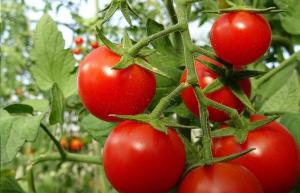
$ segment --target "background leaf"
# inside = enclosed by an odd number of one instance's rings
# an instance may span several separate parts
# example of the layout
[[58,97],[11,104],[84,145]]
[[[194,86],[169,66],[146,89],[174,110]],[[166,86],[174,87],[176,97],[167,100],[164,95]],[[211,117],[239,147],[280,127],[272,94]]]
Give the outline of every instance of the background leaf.
[[52,125],[58,123],[63,124],[64,120],[64,97],[62,91],[61,91],[56,83],[54,83],[53,86],[50,91],[51,95],[50,101],[51,109],[49,120],[50,124]]
[[31,54],[32,58],[36,63],[31,69],[33,77],[35,78],[36,82],[41,89],[45,91],[52,87],[53,83],[57,83],[58,87],[63,91],[65,97],[72,95],[76,90],[76,74],[73,73],[75,61],[70,50],[64,50],[64,41],[61,32],[59,32],[56,25],[49,15],[44,15],[39,21],[34,34],[33,44],[34,46]]
[[282,117],[280,121],[293,135],[300,146],[300,113],[288,113],[283,116]]
[[18,183],[13,177],[10,177],[2,175],[0,177],[0,192],[3,193],[25,193],[23,189],[22,189]]

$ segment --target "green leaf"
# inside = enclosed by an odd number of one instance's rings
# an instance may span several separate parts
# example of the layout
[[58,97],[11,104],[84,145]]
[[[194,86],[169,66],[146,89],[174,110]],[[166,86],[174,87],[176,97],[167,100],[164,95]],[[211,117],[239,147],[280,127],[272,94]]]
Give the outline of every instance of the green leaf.
[[161,120],[160,120],[165,126],[170,127],[176,128],[189,129],[194,129],[199,127],[200,126],[185,125],[180,124],[174,121],[173,119],[169,118],[165,118]]
[[232,127],[225,127],[227,128],[217,129],[213,131],[212,132],[212,137],[221,137],[230,136],[234,135],[237,129]]
[[157,68],[149,64],[148,62],[141,58],[135,58],[134,61],[135,64],[139,65],[139,66],[148,70],[155,73],[160,75],[166,77],[170,78],[170,76],[164,72]]
[[25,193],[24,191],[18,183],[14,177],[10,177],[2,175],[0,177],[0,192],[3,193]]
[[168,129],[161,120],[157,119],[154,119],[150,120],[149,124],[154,128],[159,131],[163,132],[167,134]]
[[0,132],[1,146],[0,144],[1,150],[1,163],[6,163],[12,161],[17,153],[17,152],[25,142],[33,142],[36,138],[38,131],[40,123],[44,116],[43,114],[38,116],[11,116],[8,112],[4,110],[0,110]]
[[30,106],[25,104],[13,104],[9,105],[4,108],[7,112],[12,113],[17,113],[15,114],[22,113],[33,114],[33,109],[34,111],[33,107]]
[[279,89],[276,93],[263,103],[262,107],[260,109],[261,112],[279,112],[277,111],[284,112],[298,112],[299,110],[300,94],[300,86],[296,71],[295,71],[287,77],[285,79],[285,85]]
[[57,84],[55,82],[52,87],[50,91],[50,102],[51,110],[49,118],[49,122],[52,126],[53,125],[57,123],[63,124],[64,120],[64,97],[62,92],[59,88]]
[[278,116],[274,116],[261,120],[260,120],[253,122],[248,123],[248,125],[247,130],[250,131],[255,130],[255,129],[267,124],[273,121],[274,121],[280,117]]
[[300,18],[300,14],[299,9],[300,11],[300,5],[299,0],[274,0],[275,4],[281,9],[285,10],[285,12],[281,13],[280,14],[280,18],[282,27],[289,33],[292,34],[296,34],[294,35],[300,34],[300,22],[299,24]]
[[221,78],[218,78],[216,79],[211,83],[204,88],[203,92],[206,94],[211,93],[220,89],[224,87],[224,83],[219,79]]
[[96,27],[96,29],[98,37],[102,42],[102,43],[115,53],[119,55],[122,55],[123,53],[123,52],[122,48],[118,47],[117,45],[113,43],[108,39],[107,39],[103,33],[103,32],[100,28]]
[[74,71],[74,67],[75,61],[70,50],[64,50],[64,41],[61,32],[58,31],[57,26],[49,15],[44,15],[40,20],[37,25],[33,38],[33,48],[31,54],[32,59],[36,62],[31,68],[32,74],[37,84],[41,89],[45,91],[50,89],[55,82],[63,92],[65,97],[67,97],[75,93],[76,89],[76,74],[72,73]]
[[81,128],[86,131],[97,141],[102,145],[107,137],[111,131],[116,125],[116,123],[108,122],[101,120],[97,118],[90,114],[89,114],[82,119],[80,123]]
[[237,79],[242,79],[249,78],[253,77],[260,76],[266,73],[267,72],[262,71],[252,70],[241,70],[243,71],[238,71],[233,74],[233,77]]
[[280,121],[293,135],[295,138],[298,144],[300,145],[300,131],[299,127],[300,123],[300,114],[299,112],[297,113],[288,113],[283,116],[282,117]]
[[101,22],[101,25],[107,21],[111,18],[118,8],[119,6],[119,2],[117,0],[113,0],[110,4],[108,9],[106,10],[105,11],[105,15]]
[[23,101],[22,100],[22,104],[25,104],[30,106],[35,110],[33,111],[45,112],[49,110],[49,101],[45,99],[27,99]]
[[122,2],[120,4],[120,9],[124,17],[128,23],[128,24],[132,25],[132,23],[130,17],[130,10],[128,6],[126,1]]
[[229,86],[234,95],[247,107],[250,111],[255,112],[255,111],[248,97],[247,96],[242,90],[239,85],[235,82],[231,81],[229,84]]

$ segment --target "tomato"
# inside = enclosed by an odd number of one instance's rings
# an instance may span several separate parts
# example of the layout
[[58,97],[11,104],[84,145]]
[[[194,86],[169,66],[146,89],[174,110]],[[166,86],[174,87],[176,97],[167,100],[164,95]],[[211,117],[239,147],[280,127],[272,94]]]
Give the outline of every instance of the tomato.
[[74,41],[77,46],[78,46],[82,45],[84,41],[82,37],[78,36],[79,37],[76,37]]
[[108,121],[119,121],[119,119],[109,116],[111,114],[121,114],[129,115],[141,113],[147,108],[155,94],[156,86],[156,81],[153,73],[140,67],[137,65],[132,65],[126,69],[114,70],[111,68],[120,61],[120,56],[114,53],[106,47],[99,47],[86,56],[79,67],[78,82],[79,95],[83,103],[87,109],[89,111],[98,118]]
[[60,144],[64,149],[68,149],[69,145],[68,139],[64,137],[62,139],[61,137]]
[[81,50],[82,52],[81,48],[75,48],[72,50],[73,54],[77,55],[81,54]]
[[99,43],[96,41],[94,41],[90,43],[91,47],[94,49],[98,48],[99,47]]
[[105,172],[109,180],[115,189],[122,193],[166,193],[176,184],[184,170],[186,157],[184,146],[178,134],[173,129],[169,128],[167,134],[156,130],[148,124],[131,121],[124,121],[114,128],[105,143],[103,153],[103,164]]
[[[241,145],[236,142],[233,137],[223,137],[214,139],[213,151],[215,156],[220,157],[235,153],[251,148],[255,148],[255,150],[237,159],[230,161],[233,163],[239,164],[247,168],[258,178],[261,183],[265,193],[289,193],[298,180],[298,172],[300,160],[299,157],[299,150],[295,140],[291,134],[280,124],[274,121],[270,123],[250,132],[246,141]],[[251,121],[257,121],[265,118],[264,116],[258,115],[251,116]]]
[[81,150],[84,146],[84,144],[81,139],[77,138],[72,138],[74,139],[71,139],[69,146],[70,151],[75,152],[77,152]]
[[264,17],[260,15],[255,13],[245,12],[233,12],[221,15],[215,22],[212,27],[210,34],[210,38],[212,47],[218,56],[229,63],[235,66],[240,66],[248,64],[253,62],[260,58],[266,52],[270,45],[271,39],[271,30],[270,26],[268,22]]
[[[235,109],[240,113],[244,110],[244,106],[242,102],[236,97],[234,95],[230,89],[226,86],[211,93],[205,94],[208,98],[222,104]],[[217,74],[198,61],[195,61],[195,68],[197,76],[198,76],[199,84],[202,89],[213,82],[218,76]],[[187,107],[194,115],[199,116],[198,103],[195,95],[193,90],[190,86],[181,93],[181,97],[184,103]],[[209,117],[210,121],[219,122],[225,121],[229,119],[229,116],[224,112],[208,106]],[[249,79],[244,79],[237,82],[249,98],[251,90],[251,85]],[[221,64],[205,56],[201,56],[198,58],[206,61],[210,62],[217,66],[221,66]],[[180,82],[186,81],[187,73],[186,69],[182,74]]]
[[241,166],[236,165],[227,163],[219,163],[209,166],[199,167],[190,171],[180,184],[178,193],[263,193],[262,187],[261,187],[259,182],[255,176],[245,168]]

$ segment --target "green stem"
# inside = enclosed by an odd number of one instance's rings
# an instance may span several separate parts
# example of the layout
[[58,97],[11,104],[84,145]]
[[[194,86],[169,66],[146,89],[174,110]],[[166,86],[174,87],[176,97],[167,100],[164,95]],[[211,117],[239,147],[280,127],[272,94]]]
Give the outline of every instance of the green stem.
[[36,189],[35,187],[34,180],[33,175],[34,177],[33,168],[34,166],[40,163],[48,161],[68,161],[85,163],[94,164],[98,164],[98,165],[102,164],[101,158],[100,158],[96,156],[89,156],[65,152],[65,154],[66,156],[64,160],[59,153],[55,153],[51,154],[41,155],[31,160],[26,169],[26,174],[27,178],[28,188],[29,193],[36,193]]
[[[174,25],[178,23],[178,20],[173,3],[173,0],[164,0],[164,3],[167,9],[172,25]],[[173,43],[177,50],[180,51],[182,47],[182,44],[180,32],[175,32],[172,37]]]
[[195,90],[199,106],[200,120],[200,125],[203,131],[202,144],[203,142],[203,154],[205,163],[208,164],[213,160],[212,150],[211,149],[212,141],[210,133],[210,128],[208,122],[208,116],[207,105],[205,99],[206,98],[202,91],[199,87],[197,77],[194,66],[194,63],[192,42],[188,27],[188,10],[189,6],[186,1],[180,0],[176,0],[176,11],[178,18],[179,23],[183,23],[187,26],[181,33],[184,50],[184,54],[185,64],[187,71],[187,82],[191,84]]
[[202,12],[205,13],[211,13],[220,14],[224,13],[239,12],[243,11],[257,13],[261,13],[259,14],[266,13],[276,13],[283,12],[283,10],[280,10],[275,7],[270,7],[262,9],[257,8],[245,7],[240,6],[238,7],[234,7],[225,9],[215,10],[207,10]]
[[46,133],[54,143],[59,152],[60,155],[63,160],[66,158],[66,153],[63,148],[60,144],[58,140],[55,138],[49,130],[44,124],[40,124],[41,127]]
[[133,56],[135,56],[142,48],[146,46],[151,42],[155,40],[165,36],[171,33],[178,31],[183,30],[183,25],[182,23],[178,23],[174,25],[167,28],[162,31],[158,32],[147,37],[142,39],[138,42],[132,47],[128,50],[128,53]]
[[150,116],[155,118],[159,116],[160,116],[161,112],[166,108],[167,108],[171,101],[177,96],[178,96],[181,91],[185,89],[189,86],[190,86],[187,82],[179,84],[177,88],[173,90],[170,94],[165,97],[162,98],[158,104],[151,113]]
[[256,80],[254,85],[257,87],[259,87],[260,86],[270,78],[288,66],[294,64],[295,60],[298,60],[296,59],[300,58],[300,51],[296,52],[290,56],[291,57],[281,63],[280,66],[271,70],[267,73],[263,75],[263,76]]

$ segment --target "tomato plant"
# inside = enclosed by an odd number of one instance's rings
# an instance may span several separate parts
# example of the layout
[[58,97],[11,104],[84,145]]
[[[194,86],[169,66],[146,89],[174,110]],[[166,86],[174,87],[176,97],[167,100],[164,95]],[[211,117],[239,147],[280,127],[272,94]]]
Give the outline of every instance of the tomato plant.
[[94,49],[98,48],[99,47],[99,43],[96,41],[94,41],[90,43],[90,46]]
[[257,179],[253,174],[243,167],[237,165],[226,163],[220,163],[209,166],[199,167],[192,170],[185,176],[179,187],[178,193],[213,193],[217,192],[228,193],[263,193],[262,187]]
[[229,63],[235,66],[240,66],[252,63],[261,57],[266,52],[270,45],[271,39],[271,30],[270,26],[265,18],[259,14],[247,12],[234,12],[221,15],[215,22],[211,29],[210,36],[212,47],[218,56]]
[[[240,114],[244,109],[244,105],[232,92],[228,87],[229,86],[224,86],[224,87],[210,93],[206,94],[207,97],[217,102],[237,110]],[[199,86],[203,89],[213,82],[218,76],[217,74],[198,61],[195,61],[195,69],[197,74]],[[181,93],[181,97],[184,103],[187,107],[194,115],[199,116],[198,103],[196,97],[192,88],[190,87],[185,90]],[[208,107],[209,117],[210,121],[221,122],[225,121],[229,119],[229,117],[226,113],[222,111],[212,107]],[[239,80],[238,84],[239,84],[243,91],[249,98],[251,90],[251,85],[249,79],[245,79],[243,80]],[[201,59],[211,63],[217,66],[221,66],[223,65],[209,58],[204,56],[200,56],[199,59]],[[180,81],[182,82],[186,81],[187,71],[185,70],[182,75]]]
[[[299,149],[295,140],[291,134],[280,124],[275,122],[274,122],[270,123],[250,132],[246,141],[242,144],[237,143],[233,137],[215,138],[214,143],[213,150],[216,157],[232,154],[248,148],[256,148],[250,153],[230,162],[242,165],[249,169],[260,181],[263,187],[265,193],[286,193],[292,190],[298,179],[299,175],[299,166],[300,162],[299,155]],[[251,121],[257,121],[265,118],[264,116],[258,115],[251,116]]]
[[108,115],[113,114],[135,114],[142,113],[150,103],[155,93],[156,85],[154,74],[136,65],[132,65],[126,69],[116,70],[111,68],[120,61],[120,56],[114,53],[106,47],[101,47],[94,50],[88,55],[85,58],[81,63],[79,67],[78,80],[78,85],[79,95],[84,105],[92,114],[101,119],[108,121],[118,121],[120,120]]
[[185,161],[185,151],[184,146],[178,134],[174,130],[169,128],[166,134],[156,130],[154,128],[147,124],[130,121],[121,122],[116,128],[115,127],[105,142],[103,153],[103,162],[105,171],[108,178],[112,184],[119,192],[126,193],[154,193],[152,192],[161,193],[167,192],[176,184],[184,169]]

